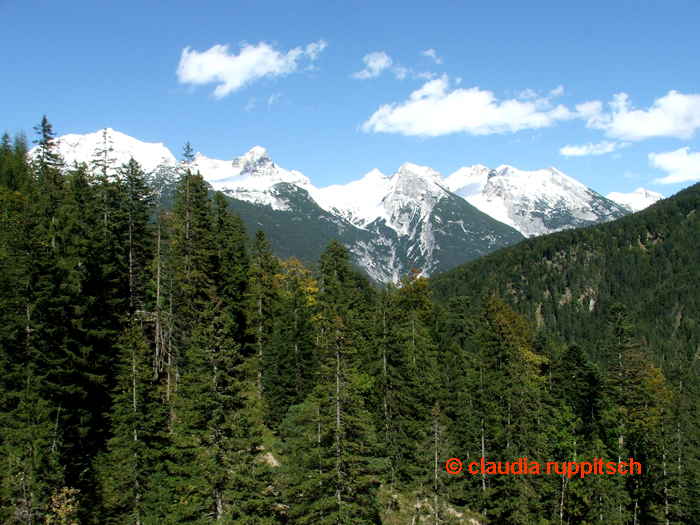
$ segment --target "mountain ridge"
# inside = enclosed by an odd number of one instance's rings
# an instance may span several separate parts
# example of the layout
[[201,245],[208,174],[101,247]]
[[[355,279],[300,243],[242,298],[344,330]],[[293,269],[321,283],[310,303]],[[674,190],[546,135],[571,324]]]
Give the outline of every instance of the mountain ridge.
[[[332,229],[353,254],[356,264],[379,282],[396,281],[412,267],[420,268],[426,276],[514,243],[526,237],[613,219],[629,213],[629,209],[613,202],[553,168],[528,173],[504,164],[495,170],[479,165],[461,169],[447,177],[429,167],[404,162],[395,173],[387,176],[375,169],[359,179],[346,184],[317,188],[300,171],[283,169],[271,159],[266,149],[256,146],[230,162],[209,158],[198,152],[191,163],[191,169],[198,170],[213,189],[221,191],[241,209],[241,201],[263,207],[276,216],[267,218],[245,205],[246,214],[273,236],[273,245],[288,246],[287,242],[276,241],[275,225],[279,225],[278,213],[305,226],[308,235],[315,238],[318,221],[334,225]],[[68,135],[58,138],[59,150],[68,163],[92,161],[95,151],[111,145],[115,166],[133,156],[143,167],[151,186],[166,199],[169,189],[173,187],[180,164],[162,143],[145,143],[109,128],[89,135]],[[316,216],[316,225],[304,220]]]

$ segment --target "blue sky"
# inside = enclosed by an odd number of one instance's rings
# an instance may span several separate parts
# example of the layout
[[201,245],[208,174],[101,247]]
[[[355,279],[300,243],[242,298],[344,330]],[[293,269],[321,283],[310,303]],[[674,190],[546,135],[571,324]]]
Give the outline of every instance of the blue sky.
[[280,166],[301,171],[317,186],[349,182],[376,168],[389,175],[405,162],[428,165],[447,176],[463,166],[508,164],[527,171],[553,166],[603,194],[645,186],[668,196],[700,179],[700,2],[546,1],[375,2],[358,1],[294,2],[161,2],[0,0],[0,72],[0,131],[29,133],[45,113],[57,133],[91,133],[108,126],[146,142],[163,142],[178,157],[186,140],[206,156],[228,160],[260,144]]

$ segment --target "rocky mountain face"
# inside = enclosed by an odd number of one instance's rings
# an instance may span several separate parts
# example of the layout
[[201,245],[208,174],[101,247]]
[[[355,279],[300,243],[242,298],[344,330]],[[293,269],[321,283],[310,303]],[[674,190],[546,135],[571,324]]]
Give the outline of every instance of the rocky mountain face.
[[524,171],[504,165],[492,170],[479,164],[470,168],[462,168],[446,179],[446,184],[452,192],[462,197],[480,210],[520,231],[523,235],[530,237],[578,227],[586,226],[619,218],[629,213],[628,209],[604,197],[554,168],[536,171]]
[[[262,227],[280,257],[294,256],[302,260],[313,261],[333,238],[337,238],[349,248],[356,264],[378,282],[397,281],[413,267],[421,269],[424,275],[440,272],[531,236],[610,220],[629,213],[628,208],[607,199],[553,168],[532,172],[521,171],[506,165],[493,170],[480,165],[461,169],[446,179],[432,168],[406,163],[389,177],[376,170],[349,184],[317,188],[300,172],[281,168],[273,162],[264,148],[256,147],[229,162],[208,158],[198,153],[192,165],[214,189],[222,191],[231,201],[233,210],[240,212],[251,232]],[[132,156],[143,166],[149,181],[166,205],[180,165],[164,144],[146,143],[109,129],[86,135],[67,135],[59,139],[60,149],[68,165],[78,162],[90,163],[96,151],[110,143],[115,167],[125,162]]]

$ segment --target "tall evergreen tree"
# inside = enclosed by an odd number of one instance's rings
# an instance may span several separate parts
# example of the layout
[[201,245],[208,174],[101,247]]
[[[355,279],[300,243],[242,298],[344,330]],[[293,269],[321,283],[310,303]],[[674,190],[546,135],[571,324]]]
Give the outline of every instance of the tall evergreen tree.
[[280,262],[281,273],[276,276],[276,288],[278,292],[279,305],[278,312],[275,316],[267,350],[262,358],[263,374],[263,387],[265,407],[265,421],[273,430],[284,417],[289,407],[303,402],[312,389],[317,365],[314,353],[314,343],[312,317],[318,291],[318,284],[311,271],[294,258]]
[[33,160],[33,165],[39,193],[39,205],[46,222],[44,227],[51,240],[51,246],[55,250],[55,235],[58,227],[56,223],[58,211],[65,195],[65,184],[63,176],[64,162],[58,151],[55,134],[45,115],[40,124],[34,128],[39,137],[35,142],[37,146],[37,151]]
[[[524,320],[499,297],[487,297],[484,302],[483,311],[476,337],[479,352],[476,357],[475,408],[480,419],[481,437],[481,457],[494,465],[499,462],[505,467],[505,461],[516,462],[522,457],[537,461],[543,465],[553,450],[544,431],[554,425],[548,419],[549,410],[545,382],[540,370],[546,359],[533,351],[532,332]],[[487,518],[506,522],[533,523],[543,514],[542,502],[548,500],[546,478],[537,476],[490,476],[497,471],[486,470],[482,480],[484,513]]]
[[639,476],[620,477],[618,481],[618,495],[615,507],[610,512],[610,520],[622,523],[630,521],[659,522],[666,512],[662,497],[663,476],[656,475],[663,469],[664,442],[662,430],[666,409],[669,405],[670,394],[665,385],[665,379],[660,369],[652,363],[644,346],[634,341],[626,307],[620,303],[612,307],[609,333],[606,345],[606,352],[609,356],[604,388],[604,400],[606,407],[602,419],[603,427],[609,430],[606,439],[613,461],[622,462],[633,458],[644,466],[643,472]]
[[305,404],[292,411],[286,425],[292,427],[286,431],[290,462],[287,472],[289,514],[295,523],[379,523],[376,495],[379,481],[377,475],[376,442],[364,401],[368,397],[371,384],[369,378],[358,370],[359,358],[367,342],[358,324],[368,306],[367,302],[372,296],[368,281],[351,267],[347,250],[336,239],[323,252],[320,259],[320,289],[316,322],[319,373],[316,386]]
[[32,182],[31,171],[27,159],[28,144],[26,136],[20,132],[15,135],[14,140],[11,141],[8,133],[4,133],[0,141],[0,186],[3,186],[12,191],[27,192]]
[[162,401],[162,388],[153,378],[149,345],[138,321],[133,316],[129,324],[120,337],[115,349],[119,352],[115,382],[109,420],[111,438],[107,441],[105,449],[94,462],[103,502],[102,518],[105,523],[158,523],[161,517],[157,511],[158,491],[154,486],[157,482],[158,463],[163,449],[163,433],[167,423],[165,407]]
[[152,259],[153,239],[152,229],[150,224],[153,207],[153,201],[152,192],[146,183],[144,173],[140,166],[132,157],[127,164],[122,165],[119,171],[118,200],[119,208],[116,220],[119,226],[124,245],[124,256],[127,269],[129,305],[129,309],[132,313],[143,307],[145,288],[144,278],[147,274],[147,263]]
[[255,367],[257,371],[257,377],[259,397],[263,396],[263,360],[266,353],[272,331],[273,321],[279,307],[278,292],[276,286],[276,276],[280,271],[279,261],[275,257],[262,229],[259,229],[256,233],[251,246],[251,263],[249,271],[246,306],[248,331],[252,353],[257,356]]
[[213,239],[216,251],[214,274],[214,278],[217,294],[224,303],[228,319],[231,324],[229,329],[234,335],[236,342],[240,344],[244,343],[246,326],[245,311],[245,300],[248,283],[248,274],[250,267],[249,240],[247,231],[240,214],[233,215],[228,208],[228,202],[225,196],[220,192],[215,192],[213,206]]

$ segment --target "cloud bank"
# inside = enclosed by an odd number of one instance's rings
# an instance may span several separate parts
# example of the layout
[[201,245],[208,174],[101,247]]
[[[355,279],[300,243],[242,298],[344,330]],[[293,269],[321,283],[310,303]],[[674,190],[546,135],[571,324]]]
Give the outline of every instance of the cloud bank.
[[379,76],[383,70],[390,68],[393,63],[392,59],[384,52],[374,52],[367,55],[363,58],[366,68],[358,72],[353,75],[354,78],[363,79],[373,78]]
[[580,117],[586,119],[586,126],[591,129],[605,130],[605,136],[630,141],[640,141],[655,137],[671,137],[685,139],[691,138],[700,125],[700,94],[685,95],[671,90],[667,95],[655,100],[653,105],[647,109],[634,109],[631,104],[627,93],[620,93],[615,95],[609,104],[611,111],[603,112],[603,104],[599,101],[592,101],[577,105],[576,109]]
[[474,135],[514,132],[526,129],[536,129],[552,126],[556,121],[572,118],[576,116],[563,105],[552,107],[548,97],[534,98],[527,100],[509,100],[499,101],[492,92],[481,90],[477,87],[466,89],[462,88],[451,90],[448,77],[444,76],[425,83],[422,87],[411,94],[409,99],[403,102],[383,105],[366,121],[359,128],[366,132],[398,133],[409,136],[435,137],[460,132],[464,132]]
[[660,153],[653,153],[649,154],[649,162],[651,166],[661,169],[667,172],[667,176],[653,181],[654,183],[663,184],[669,184],[700,180],[700,152],[689,153],[690,147],[685,147],[675,151]]
[[627,142],[620,143],[616,141],[614,142],[603,141],[603,142],[597,144],[591,143],[584,145],[567,145],[559,150],[560,154],[567,156],[576,156],[599,155],[615,151],[617,149],[631,145],[631,143]]
[[183,84],[200,85],[211,83],[219,83],[212,95],[220,99],[264,77],[272,78],[289,74],[297,70],[299,61],[304,58],[314,61],[327,45],[323,40],[306,45],[305,49],[298,47],[284,53],[273,48],[264,42],[260,42],[258,45],[242,44],[240,54],[230,53],[228,45],[215,45],[207,51],[199,52],[188,47],[183,49],[177,71],[178,81]]

